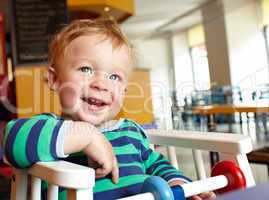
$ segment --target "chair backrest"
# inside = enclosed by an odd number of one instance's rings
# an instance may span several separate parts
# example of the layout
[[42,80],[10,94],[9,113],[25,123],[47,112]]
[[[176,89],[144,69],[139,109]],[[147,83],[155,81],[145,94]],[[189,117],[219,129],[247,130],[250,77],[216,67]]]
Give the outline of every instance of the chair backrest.
[[[94,174],[94,170],[90,168],[62,161],[55,161],[53,162],[43,162],[37,163],[28,169],[15,169],[14,173],[15,178],[12,179],[12,183],[11,200],[27,200],[25,199],[39,200],[41,196],[41,179],[48,182],[48,200],[56,200],[58,195],[58,186],[64,187],[68,189],[68,200],[72,199],[83,200],[93,200],[93,188],[95,180]],[[178,163],[176,159],[175,147],[192,148],[197,172],[199,178],[205,178],[206,176],[200,149],[205,150],[220,152],[221,157],[229,160],[233,159],[245,174],[248,187],[255,185],[255,182],[247,159],[246,154],[252,151],[252,145],[250,137],[244,135],[236,134],[212,133],[207,133],[188,131],[179,131],[173,130],[169,131],[163,130],[148,130],[147,133],[152,144],[164,145],[168,147],[168,153],[172,163],[178,169]],[[31,190],[31,195],[27,197],[27,184],[29,181],[29,176],[30,174]],[[136,199],[135,197],[129,199]]]
[[[95,174],[93,169],[75,164],[63,161],[55,161],[53,162],[41,162],[37,163],[28,169],[14,169],[14,176],[12,179],[11,200],[41,200],[41,180],[45,180],[48,184],[48,190],[47,194],[48,200],[58,200],[58,186],[62,187],[67,188],[68,200],[76,200],[93,200],[93,191],[92,191],[95,181]],[[31,187],[30,194],[26,191],[28,190],[27,186],[29,182]]]
[[254,91],[253,91],[252,95],[252,99],[254,100],[265,99],[269,99],[269,84],[265,84],[260,86]]

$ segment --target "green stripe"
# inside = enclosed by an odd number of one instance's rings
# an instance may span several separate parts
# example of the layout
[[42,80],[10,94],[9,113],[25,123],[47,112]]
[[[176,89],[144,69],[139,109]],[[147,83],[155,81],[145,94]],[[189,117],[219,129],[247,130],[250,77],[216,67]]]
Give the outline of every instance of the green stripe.
[[[144,162],[146,166],[146,168],[149,168],[153,163],[154,165],[156,161],[160,155],[158,152],[152,152],[149,156],[147,160],[144,161]],[[163,158],[162,160],[164,160]]]
[[119,167],[125,167],[132,166],[136,166],[141,168],[142,166],[144,172],[144,165],[142,163],[138,162],[132,162],[130,163],[119,163]]
[[135,162],[131,162],[133,163],[129,163],[119,164],[118,168],[119,167],[130,167],[135,166],[140,168],[143,172],[144,173],[146,173],[146,169],[143,163]]
[[36,123],[39,120],[35,119],[31,119],[31,120],[26,121],[22,126],[18,132],[16,137],[14,141],[13,148],[13,153],[15,161],[22,167],[26,167],[30,164],[26,156],[26,147],[27,139],[31,129]]
[[9,122],[8,123],[5,128],[5,131],[3,141],[3,147],[5,147],[6,141],[11,129],[14,125],[16,121],[14,120],[13,120]]
[[58,193],[58,200],[66,200],[67,198],[67,190],[66,189]]
[[137,154],[141,153],[131,144],[127,144],[129,145],[125,145],[120,147],[113,147],[113,150],[116,155],[132,154]]
[[[162,168],[167,167],[167,166],[172,167],[171,165],[163,164],[161,165],[160,165],[154,169],[153,173],[151,174],[154,175],[156,174],[156,171],[161,171],[165,172],[165,173],[169,170],[165,170],[163,171]],[[175,168],[174,171],[174,173],[176,174],[180,174],[182,173],[178,172]]]
[[179,172],[178,174],[175,170],[174,172],[167,172],[169,173],[165,174],[165,178],[167,178],[172,175],[179,175]]
[[54,160],[54,159],[51,154],[50,149],[51,139],[53,131],[58,121],[57,119],[51,118],[52,119],[48,119],[42,129],[38,140],[37,149],[37,153],[40,160],[45,161],[49,161]]
[[133,175],[122,177],[119,179],[119,183],[117,184],[112,183],[111,179],[104,179],[96,182],[96,184],[94,188],[94,192],[100,192],[115,189],[124,187],[133,185],[135,184],[144,182],[145,179],[149,177],[149,175],[142,174],[144,175]]
[[105,133],[105,137],[109,140],[111,141],[112,140],[118,139],[118,138],[126,136],[132,138],[139,140],[143,139],[142,138],[142,135],[140,133],[132,131],[123,131],[119,133],[120,132],[117,131],[113,132]]
[[159,176],[163,176],[161,175],[167,174],[171,172],[171,173],[178,174],[177,170],[175,169],[170,169],[168,170],[164,170],[159,172],[158,175]]
[[43,120],[51,119],[53,117],[48,115],[42,114],[44,115],[40,114],[40,115],[36,115],[32,117],[32,119],[36,119]]
[[125,122],[121,124],[120,128],[124,128],[128,127],[129,129],[130,125],[132,127],[136,127],[137,128],[135,123],[133,121],[129,120],[125,121],[123,121]]
[[105,137],[110,141],[123,137],[127,137],[135,139],[140,141],[142,145],[146,148],[148,148],[149,144],[148,140],[143,137],[140,133],[132,131],[123,131],[119,133],[120,132],[114,131],[116,132],[110,132],[105,134]]

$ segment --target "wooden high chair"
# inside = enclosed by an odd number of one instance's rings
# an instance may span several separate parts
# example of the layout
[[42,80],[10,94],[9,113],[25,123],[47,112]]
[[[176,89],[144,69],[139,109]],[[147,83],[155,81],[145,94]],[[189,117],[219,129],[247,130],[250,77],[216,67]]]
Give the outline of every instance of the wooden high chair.
[[[200,150],[219,152],[221,159],[225,159],[234,160],[237,165],[241,168],[246,178],[246,183],[247,187],[254,186],[255,182],[253,176],[246,154],[252,151],[252,145],[250,137],[241,134],[213,133],[188,131],[166,130],[147,130],[147,134],[152,144],[164,145],[168,147],[168,155],[172,164],[178,169],[178,165],[176,157],[175,147],[191,148],[193,153],[195,167],[198,179],[202,179],[206,178],[205,167],[203,163],[202,155]],[[28,169],[14,169],[15,175],[12,182],[11,200],[26,200],[30,199],[35,200],[40,200],[41,194],[41,180],[44,180],[49,183],[47,196],[49,200],[56,200],[58,196],[58,186],[64,187],[68,189],[67,193],[68,199],[87,200],[93,200],[93,193],[92,193],[95,182],[94,170],[90,168],[62,161],[55,161],[53,162],[41,162],[37,163]],[[29,198],[27,191],[27,186],[29,179],[31,182],[31,194]],[[137,197],[134,196],[127,199],[153,199],[152,197],[142,197],[141,195]]]

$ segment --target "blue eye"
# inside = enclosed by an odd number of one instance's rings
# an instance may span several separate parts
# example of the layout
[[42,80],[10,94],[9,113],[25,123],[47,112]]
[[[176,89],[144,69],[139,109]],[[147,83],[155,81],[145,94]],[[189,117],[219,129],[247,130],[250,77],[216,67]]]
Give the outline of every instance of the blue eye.
[[120,76],[116,74],[111,74],[109,77],[110,80],[119,81],[121,80]]
[[79,68],[80,71],[84,73],[91,74],[93,74],[93,69],[91,67],[85,66],[83,66]]

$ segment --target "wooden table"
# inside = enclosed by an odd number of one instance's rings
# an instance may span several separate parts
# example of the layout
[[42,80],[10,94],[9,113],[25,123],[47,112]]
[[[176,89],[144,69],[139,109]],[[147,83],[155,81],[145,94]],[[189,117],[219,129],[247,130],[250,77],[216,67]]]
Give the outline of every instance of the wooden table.
[[209,118],[208,125],[209,131],[215,131],[214,115],[218,114],[222,114],[249,113],[254,113],[255,116],[258,113],[269,113],[269,101],[267,100],[265,101],[259,101],[255,103],[249,104],[241,104],[221,105],[217,105],[219,104],[204,106],[198,106],[193,108],[193,113],[202,115],[210,117]]
[[[265,101],[260,101],[255,103],[249,104],[222,105],[218,105],[198,106],[193,108],[193,113],[195,114],[199,114],[203,116],[207,116],[209,119],[207,124],[208,128],[208,130],[214,132],[216,131],[216,127],[214,117],[214,115],[218,114],[222,114],[249,113],[254,113],[255,116],[258,113],[269,113],[269,101],[267,100]],[[269,171],[269,163],[268,159],[269,157],[269,153],[268,146],[264,148],[258,149],[253,151],[248,157],[250,162],[257,163],[266,164],[268,167],[268,173]],[[219,160],[218,155],[218,154],[211,152],[210,155],[211,164],[212,166]],[[266,122],[266,118],[265,120],[265,132],[269,132],[267,131]],[[230,127],[230,133],[231,131],[231,125]],[[263,151],[266,149],[268,151]]]
[[269,103],[267,104],[262,104],[264,105],[256,104],[251,104],[243,105],[245,104],[231,105],[218,105],[200,106],[194,107],[193,112],[195,114],[207,115],[216,114],[225,114],[244,113],[250,113],[248,112],[257,113],[269,113]]

